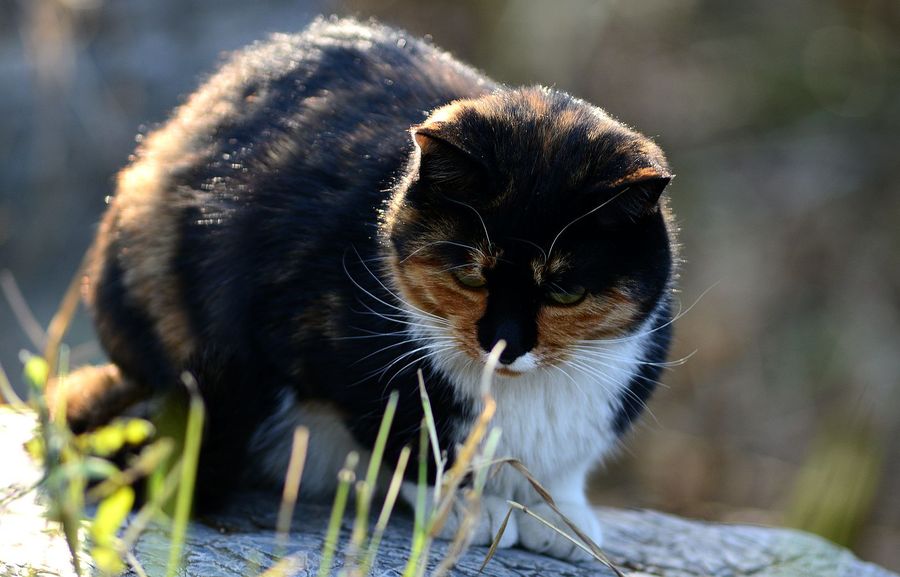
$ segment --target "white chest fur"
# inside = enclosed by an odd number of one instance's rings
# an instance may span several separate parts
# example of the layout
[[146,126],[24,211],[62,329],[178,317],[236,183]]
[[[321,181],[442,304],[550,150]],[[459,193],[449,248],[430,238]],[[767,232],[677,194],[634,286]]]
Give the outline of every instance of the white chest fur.
[[[583,353],[556,367],[538,367],[518,377],[495,376],[491,390],[498,406],[493,423],[503,433],[495,457],[511,457],[521,460],[533,475],[554,493],[554,485],[562,493],[580,492],[587,472],[616,446],[618,436],[614,427],[616,415],[623,403],[638,402],[629,398],[628,387],[640,364],[646,338],[636,336],[605,345],[601,353]],[[438,368],[453,382],[460,394],[477,400],[481,376],[479,367],[453,358],[445,358],[437,362]],[[530,501],[531,490],[521,475],[507,468],[490,480],[486,493]]]

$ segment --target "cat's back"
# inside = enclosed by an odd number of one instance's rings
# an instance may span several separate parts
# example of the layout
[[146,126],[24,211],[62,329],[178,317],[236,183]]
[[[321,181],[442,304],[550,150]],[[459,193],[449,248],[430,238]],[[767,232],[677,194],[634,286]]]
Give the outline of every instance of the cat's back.
[[299,34],[277,34],[233,54],[158,128],[143,136],[130,165],[119,174],[116,192],[102,221],[88,272],[87,300],[94,308],[101,339],[114,357],[127,354],[120,341],[141,341],[152,331],[161,343],[159,354],[177,365],[194,355],[205,334],[226,334],[254,313],[249,307],[285,285],[285,274],[302,275],[317,271],[319,283],[327,284],[326,274],[340,274],[340,255],[348,248],[373,237],[378,208],[412,148],[409,128],[425,119],[429,111],[454,99],[485,93],[495,86],[479,73],[419,39],[389,27],[346,19],[318,19]]
[[[422,121],[432,109],[458,98],[474,96],[495,88],[489,80],[444,52],[404,32],[373,23],[364,24],[348,19],[318,19],[299,34],[276,34],[231,55],[211,77],[175,111],[171,119],[144,139],[132,167],[146,173],[149,165],[160,164],[174,184],[205,190],[229,183],[253,181],[256,195],[265,194],[265,179],[301,179],[343,177],[350,185],[366,183],[368,178],[382,178],[406,157],[412,146],[407,128]],[[128,195],[128,181],[120,183],[119,194]],[[248,187],[234,186],[230,196],[239,195]],[[131,168],[122,173],[125,180]]]

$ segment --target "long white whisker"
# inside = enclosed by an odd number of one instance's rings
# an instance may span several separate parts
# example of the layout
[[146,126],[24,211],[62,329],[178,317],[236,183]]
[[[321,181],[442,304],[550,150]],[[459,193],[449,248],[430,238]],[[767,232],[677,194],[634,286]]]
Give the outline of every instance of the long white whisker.
[[447,240],[438,240],[426,244],[418,248],[398,262],[403,263],[418,253],[432,246],[440,244],[446,244],[463,248],[483,255],[483,251],[474,246]]
[[539,250],[543,257],[545,264],[548,259],[548,255],[540,245],[527,239],[516,237],[510,237],[509,236],[510,240],[514,240],[522,242],[530,245],[534,247]]
[[[653,384],[660,387],[665,388],[669,388],[668,385],[661,382],[639,374],[632,374],[631,377],[633,379],[639,379]],[[607,368],[615,370],[619,368],[615,365],[607,363],[595,358],[590,361],[596,363]],[[586,363],[581,363],[589,368],[594,368]],[[601,372],[600,369],[595,369]],[[623,383],[619,383],[620,385]]]
[[[569,360],[568,362],[572,367],[590,377],[596,379],[598,384],[603,387],[608,393],[612,391],[604,383],[605,380],[610,380],[620,388],[625,394],[625,398],[630,398],[631,402],[635,402],[642,410],[646,410],[656,423],[659,425],[659,420],[649,407],[647,403],[631,390],[627,383],[624,383],[620,380],[614,379],[608,374],[598,368],[583,364],[577,361]],[[600,363],[610,368],[616,369],[617,367],[603,363]],[[633,375],[637,378],[641,375]],[[653,380],[644,378],[651,382]]]
[[[368,309],[368,312],[361,311],[357,311],[357,314],[364,314],[376,316],[388,321],[413,327],[420,327],[432,328],[427,324],[434,322],[435,319],[424,317],[420,318],[420,322],[416,322],[408,320],[411,315],[407,311],[403,311],[404,314],[387,314],[376,311],[364,303],[360,302],[360,304]],[[444,323],[448,325],[450,323]]]
[[552,364],[548,366],[555,369],[559,371],[571,381],[584,395],[584,392],[580,386],[574,378],[567,372],[563,369],[557,365]]
[[463,206],[470,209],[475,213],[479,220],[482,226],[488,245],[488,251],[493,244],[490,238],[485,222],[480,213],[474,206],[458,200],[450,198],[445,196],[446,199],[452,202]]
[[[427,344],[403,353],[397,357],[383,368],[375,371],[382,377],[395,365],[405,359],[423,350],[432,349],[436,348],[438,346],[428,342]],[[452,345],[440,345],[441,350],[452,348],[456,345],[450,344]]]
[[679,304],[679,311],[668,321],[660,325],[649,330],[619,338],[607,339],[597,339],[591,342],[603,344],[611,344],[628,342],[651,334],[667,327],[685,316],[713,289],[720,283],[717,281],[701,293],[690,306],[683,310]]
[[[362,262],[361,263],[365,269],[385,291],[399,301],[409,307],[414,311],[424,316],[428,317],[444,324],[449,325],[449,322],[445,319],[431,313],[422,310],[407,302],[385,285],[378,276],[373,273],[366,263]],[[354,251],[357,255],[357,257],[361,259],[361,257],[354,247]],[[403,309],[398,309],[404,312]]]
[[397,331],[383,333],[355,327],[350,327],[356,330],[365,332],[370,334],[337,337],[330,339],[334,341],[357,340],[363,339],[386,338],[397,336],[402,336],[407,334],[407,331],[402,329]]
[[409,367],[417,363],[455,347],[455,345],[450,346],[446,346],[435,350],[415,359],[402,367],[387,381],[386,386],[390,384],[393,380]]
[[[592,346],[577,346],[570,347],[584,356],[615,361],[632,362],[632,359],[624,356],[612,354],[607,350],[603,348]],[[670,368],[684,365],[698,351],[696,350],[681,358],[671,361],[654,362],[641,360],[636,361],[638,364],[666,368]]]
[[[407,315],[409,311],[391,303],[389,303],[375,295],[361,285],[352,275],[349,271],[345,259],[342,263],[346,275],[357,288],[374,300],[390,308],[398,311],[402,314]],[[449,326],[449,321],[435,315],[422,311],[411,305],[402,299],[385,286],[377,276],[363,262],[363,265],[367,271],[389,294],[415,311],[434,320]]]
[[627,187],[616,194],[611,198],[605,201],[598,206],[571,221],[560,230],[554,238],[549,248],[546,252],[548,257],[552,252],[556,242],[567,229],[574,224],[606,206],[630,189],[630,187]]
[[[388,345],[366,355],[357,360],[352,364],[356,364],[387,350],[403,345],[420,341],[418,337],[414,337]],[[454,343],[455,339],[452,337],[433,337],[428,340],[444,343]]]

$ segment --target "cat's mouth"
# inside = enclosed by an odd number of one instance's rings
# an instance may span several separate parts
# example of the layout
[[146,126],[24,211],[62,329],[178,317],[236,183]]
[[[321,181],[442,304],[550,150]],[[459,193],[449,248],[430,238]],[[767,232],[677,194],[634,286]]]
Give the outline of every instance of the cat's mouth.
[[[521,376],[536,369],[539,363],[537,355],[532,352],[528,352],[510,361],[512,362],[499,362],[495,369],[495,373],[502,376],[513,377]],[[487,362],[488,357],[487,353],[484,353],[481,360],[484,364]]]
[[517,371],[504,367],[496,367],[495,373],[502,376],[511,377],[517,377],[521,376],[526,373],[523,371]]

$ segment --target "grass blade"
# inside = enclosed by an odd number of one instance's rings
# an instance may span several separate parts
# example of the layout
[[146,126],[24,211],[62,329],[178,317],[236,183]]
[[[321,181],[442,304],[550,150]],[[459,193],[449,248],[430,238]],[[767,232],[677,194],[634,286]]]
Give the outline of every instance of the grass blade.
[[0,404],[4,403],[16,411],[21,411],[27,409],[28,405],[15,391],[11,384],[5,371],[0,364]]
[[360,566],[360,575],[368,575],[375,558],[398,496],[404,477],[411,451],[408,446],[401,450],[384,502],[365,556]]
[[277,548],[282,551],[287,545],[291,522],[298,498],[300,485],[307,453],[309,440],[309,429],[305,427],[296,427],[294,431],[290,458],[283,489],[283,493],[276,524],[277,536]]
[[318,570],[317,577],[327,577],[330,573],[339,537],[341,525],[349,494],[350,487],[355,479],[355,469],[358,463],[359,457],[357,453],[351,452],[346,459],[344,467],[338,474],[338,484],[326,534],[326,537]]
[[[522,463],[517,459],[508,458],[499,461],[514,468],[528,480],[532,487],[554,512],[575,534],[585,545],[578,544],[594,558],[608,567],[619,577],[625,576],[608,558],[602,551],[599,546],[568,518],[558,507],[550,494]],[[573,540],[568,534],[551,525],[554,530],[566,536],[569,540]],[[531,516],[541,519],[532,512]]]
[[51,320],[47,330],[44,352],[44,356],[50,368],[49,374],[55,374],[59,349],[63,338],[79,306],[82,276],[88,262],[90,251],[86,251],[79,266],[70,282],[59,308]]
[[435,420],[434,418],[429,396],[425,387],[424,378],[422,370],[418,369],[417,373],[421,402],[432,448],[433,457],[436,468],[433,499],[434,498],[435,507],[440,501],[445,460],[442,458],[440,445],[438,439]]
[[494,538],[482,564],[479,569],[478,574],[482,573],[496,552],[500,541],[507,527],[510,518],[514,510],[512,505],[508,510],[506,515],[497,533]]
[[[593,557],[594,557],[594,553],[586,546],[539,515],[534,512],[529,508],[514,501],[508,500],[510,506],[520,511],[537,520],[544,525],[569,541],[580,549]],[[623,577],[625,576],[616,570],[617,574]]]
[[0,273],[0,287],[10,307],[20,326],[27,336],[36,350],[41,350],[46,344],[47,337],[41,325],[35,317],[24,296],[19,288],[11,271],[4,268]]
[[189,373],[183,373],[182,379],[187,388],[190,395],[190,399],[183,454],[181,461],[180,482],[176,498],[171,537],[170,551],[166,573],[167,577],[174,577],[181,562],[181,557],[191,510],[204,422],[205,418],[205,408],[199,393],[196,381]]
[[368,532],[369,519],[371,504],[382,463],[389,433],[399,401],[399,393],[395,390],[390,396],[384,412],[372,451],[364,480],[357,484],[357,512],[352,531],[348,556],[355,557],[362,551],[363,545]]

